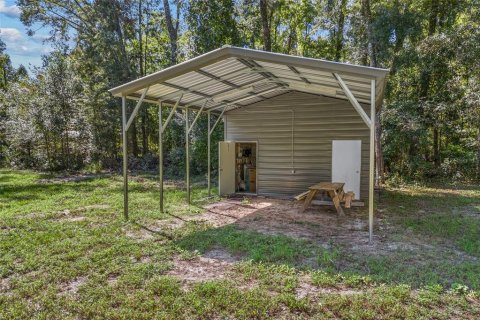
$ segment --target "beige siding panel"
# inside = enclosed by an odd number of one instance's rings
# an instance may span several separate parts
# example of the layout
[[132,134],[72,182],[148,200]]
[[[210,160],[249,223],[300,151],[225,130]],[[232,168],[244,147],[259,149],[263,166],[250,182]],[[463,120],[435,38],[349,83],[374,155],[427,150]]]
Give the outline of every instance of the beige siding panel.
[[[227,112],[225,116],[226,140],[235,141],[258,141],[257,182],[258,193],[264,195],[291,196],[305,191],[310,185],[323,181],[331,181],[332,140],[362,140],[361,191],[361,198],[366,199],[368,195],[369,130],[351,104],[347,101],[298,92],[290,92],[244,107]],[[292,166],[292,136],[294,153]],[[368,115],[369,106],[363,106]]]

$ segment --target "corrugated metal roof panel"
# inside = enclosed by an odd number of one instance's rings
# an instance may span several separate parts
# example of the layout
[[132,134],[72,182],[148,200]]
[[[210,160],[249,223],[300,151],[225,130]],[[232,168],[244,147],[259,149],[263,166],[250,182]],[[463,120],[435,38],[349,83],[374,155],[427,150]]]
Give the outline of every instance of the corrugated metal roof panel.
[[265,79],[265,78],[260,75],[256,74],[249,73],[247,70],[246,72],[235,77],[230,80],[231,82],[237,85],[242,86],[248,83],[252,83],[257,81],[261,81]]
[[216,83],[215,85],[209,86],[206,87],[198,90],[199,91],[206,94],[210,95],[214,95],[219,93],[224,92],[231,90],[234,90],[234,87],[232,87],[226,84],[219,82],[221,83]]
[[229,58],[224,60],[202,68],[202,70],[206,71],[220,77],[225,76],[234,71],[239,70],[245,69],[245,66],[241,63],[235,58]]
[[288,66],[280,64],[261,61],[251,60],[253,61],[257,64],[263,67],[267,68],[271,68],[283,70],[287,72],[293,72]]
[[[196,106],[207,98],[213,98],[215,102],[212,106],[217,106],[223,99],[215,97],[231,90],[238,90],[238,97],[242,98],[247,86],[260,82],[270,81],[284,84],[292,91],[298,91],[333,97],[347,100],[346,96],[332,73],[338,73],[357,100],[362,103],[370,103],[371,80],[376,78],[376,104],[381,103],[387,70],[353,65],[303,57],[299,57],[235,47],[224,47],[195,58],[110,90],[116,96],[126,95],[134,100],[139,98],[147,86],[151,87],[146,97],[147,101],[161,100],[174,102],[183,91],[184,95],[181,104],[194,102]],[[256,94],[257,88],[251,92],[251,99],[242,99],[240,105],[254,103],[262,99],[268,99],[280,93],[274,91],[266,93],[260,96]],[[238,88],[233,89],[228,83],[232,84]],[[231,97],[237,97],[234,93]]]
[[195,72],[188,72],[188,73],[178,76],[168,80],[169,83],[175,84],[186,88],[202,83],[210,81],[211,79],[199,73]]

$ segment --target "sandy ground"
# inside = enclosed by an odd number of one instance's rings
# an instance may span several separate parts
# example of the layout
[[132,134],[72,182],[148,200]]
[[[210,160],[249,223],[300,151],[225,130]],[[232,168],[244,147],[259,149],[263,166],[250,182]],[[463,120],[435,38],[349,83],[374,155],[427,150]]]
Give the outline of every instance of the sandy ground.
[[[425,252],[450,252],[453,259],[477,259],[457,250],[447,244],[433,244],[428,237],[420,237],[391,224],[383,217],[381,207],[376,214],[373,245],[368,243],[368,217],[366,208],[356,207],[345,210],[346,216],[339,216],[333,207],[327,206],[313,206],[301,213],[302,204],[296,201],[256,197],[249,198],[231,198],[207,206],[204,213],[199,215],[183,217],[174,217],[170,219],[158,221],[148,228],[157,232],[170,228],[174,229],[182,227],[187,222],[199,222],[206,223],[216,228],[228,225],[234,225],[242,229],[254,231],[269,235],[284,235],[294,238],[307,240],[325,248],[340,247],[349,254],[361,256],[368,255],[374,255],[378,256],[394,254],[401,250],[415,252],[420,262]],[[217,248],[193,259],[186,260],[178,256],[172,261],[173,267],[167,274],[177,277],[187,287],[195,282],[219,279],[230,279],[236,262],[242,257],[236,257],[221,249]],[[313,296],[324,293],[335,293],[344,295],[357,294],[362,292],[345,288],[319,288],[311,284],[309,279],[302,277],[299,282],[297,297]],[[142,230],[146,239],[152,237],[152,233]],[[254,287],[256,283],[240,284],[246,288]]]
[[285,235],[293,238],[309,240],[326,247],[334,245],[346,246],[356,251],[371,252],[377,254],[387,253],[400,249],[407,249],[428,244],[410,243],[397,243],[391,240],[385,240],[392,227],[378,215],[375,221],[374,245],[368,244],[368,219],[366,209],[357,207],[345,210],[346,216],[339,216],[333,206],[312,206],[302,213],[300,211],[302,204],[297,201],[256,197],[246,198],[233,198],[218,202],[205,207],[206,212],[200,215],[171,219],[160,222],[158,227],[178,228],[188,221],[194,221],[207,223],[215,227],[219,227],[232,224],[244,229],[250,230],[269,235]]

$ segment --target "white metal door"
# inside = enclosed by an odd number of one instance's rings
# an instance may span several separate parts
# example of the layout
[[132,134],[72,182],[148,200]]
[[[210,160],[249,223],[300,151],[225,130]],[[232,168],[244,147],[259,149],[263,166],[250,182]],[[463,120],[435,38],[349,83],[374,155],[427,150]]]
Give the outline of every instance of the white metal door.
[[224,195],[233,194],[235,191],[235,142],[223,141],[225,142],[219,142],[219,194]]
[[360,199],[360,183],[361,161],[361,140],[332,140],[332,182],[344,182],[345,184],[344,188],[345,192],[353,191],[355,195],[355,199]]

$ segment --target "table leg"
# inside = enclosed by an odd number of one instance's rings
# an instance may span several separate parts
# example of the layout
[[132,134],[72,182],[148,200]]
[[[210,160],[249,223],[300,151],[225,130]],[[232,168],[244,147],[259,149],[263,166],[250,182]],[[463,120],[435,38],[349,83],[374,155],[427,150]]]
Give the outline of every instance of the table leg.
[[303,208],[302,208],[301,212],[304,212],[310,205],[317,192],[317,190],[310,190],[309,193],[306,198],[304,202]]
[[338,214],[340,215],[344,215],[343,209],[342,208],[340,202],[339,196],[336,191],[331,191],[330,194],[331,197]]

